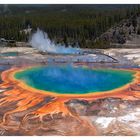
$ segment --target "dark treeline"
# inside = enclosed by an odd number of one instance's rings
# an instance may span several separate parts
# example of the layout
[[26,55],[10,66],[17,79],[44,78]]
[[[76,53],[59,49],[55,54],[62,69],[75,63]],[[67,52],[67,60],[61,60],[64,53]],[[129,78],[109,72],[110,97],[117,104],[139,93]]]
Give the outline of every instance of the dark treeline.
[[48,33],[49,37],[57,43],[61,43],[75,45],[75,43],[79,43],[80,47],[88,48],[101,47],[106,44],[109,42],[104,42],[100,41],[95,43],[96,38],[97,38],[103,33],[111,27],[118,23],[123,19],[129,18],[134,15],[140,12],[140,5],[114,5],[114,9],[112,5],[100,5],[102,6],[96,5],[55,5],[39,6],[27,5],[29,6],[14,5],[6,7],[4,10],[2,4],[0,7],[1,12],[0,13],[0,37],[8,39],[14,39],[18,41],[28,41],[29,33],[21,32],[30,26],[33,33],[38,27]]

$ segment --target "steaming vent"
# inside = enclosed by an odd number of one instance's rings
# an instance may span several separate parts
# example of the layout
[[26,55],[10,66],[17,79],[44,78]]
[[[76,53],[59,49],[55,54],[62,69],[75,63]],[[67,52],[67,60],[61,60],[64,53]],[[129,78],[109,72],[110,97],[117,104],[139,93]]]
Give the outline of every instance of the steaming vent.
[[54,41],[51,41],[48,36],[48,34],[39,29],[37,29],[37,30],[32,36],[29,42],[30,45],[35,48],[41,51],[41,52],[45,52],[53,54],[83,54],[83,51],[78,47],[80,46],[77,46],[73,47],[69,45],[67,48],[65,45],[59,44],[55,44]]

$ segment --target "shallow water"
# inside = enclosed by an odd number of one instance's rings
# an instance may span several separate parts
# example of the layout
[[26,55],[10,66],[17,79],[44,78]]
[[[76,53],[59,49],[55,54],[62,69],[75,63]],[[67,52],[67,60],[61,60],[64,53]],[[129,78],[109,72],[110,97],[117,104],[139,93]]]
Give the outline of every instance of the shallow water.
[[18,52],[6,52],[4,53],[0,53],[0,56],[6,56],[4,57],[11,56],[17,56],[18,54]]
[[31,68],[15,74],[15,78],[22,81],[26,84],[34,88],[47,91],[55,92],[59,94],[87,94],[91,92],[99,92],[106,91],[118,88],[132,81],[134,73],[129,71],[116,70],[110,69],[94,69],[88,68],[81,66],[75,67],[71,65],[61,66],[56,65],[52,65],[50,66],[46,66]]

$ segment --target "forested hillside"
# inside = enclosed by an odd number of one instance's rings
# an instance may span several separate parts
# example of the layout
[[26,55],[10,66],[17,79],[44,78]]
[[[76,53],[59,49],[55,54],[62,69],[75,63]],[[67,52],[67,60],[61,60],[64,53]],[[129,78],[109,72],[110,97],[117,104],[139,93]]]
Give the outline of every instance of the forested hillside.
[[108,46],[109,44],[108,40],[103,40],[96,41],[98,37],[110,28],[124,19],[130,18],[130,17],[140,13],[140,5],[102,5],[49,5],[43,6],[23,5],[25,6],[17,5],[11,5],[5,8],[3,5],[0,5],[0,38],[10,39],[14,39],[18,41],[28,41],[30,34],[22,31],[30,26],[33,33],[38,27],[48,33],[49,37],[57,43],[62,43],[74,45],[77,43],[84,48],[96,48],[94,47],[100,48]]

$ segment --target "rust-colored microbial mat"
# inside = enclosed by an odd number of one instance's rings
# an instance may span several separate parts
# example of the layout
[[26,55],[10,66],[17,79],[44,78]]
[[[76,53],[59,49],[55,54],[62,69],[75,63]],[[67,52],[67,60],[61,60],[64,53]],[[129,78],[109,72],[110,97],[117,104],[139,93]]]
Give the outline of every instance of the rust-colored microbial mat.
[[56,94],[51,92],[47,92],[35,89],[28,86],[18,80],[14,79],[14,74],[19,71],[24,70],[17,68],[12,68],[12,69],[5,71],[1,75],[3,82],[0,86],[0,88],[5,90],[0,94],[0,129],[5,131],[5,135],[98,135],[98,131],[90,122],[85,119],[81,117],[66,104],[68,101],[75,99],[91,101],[98,99],[110,97],[119,98],[127,100],[136,100],[140,98],[140,87],[138,86],[140,83],[140,69],[130,69],[136,73],[133,82],[130,83],[118,89],[106,92],[100,92],[92,94],[85,94],[81,95],[79,94],[73,95],[69,95]]

